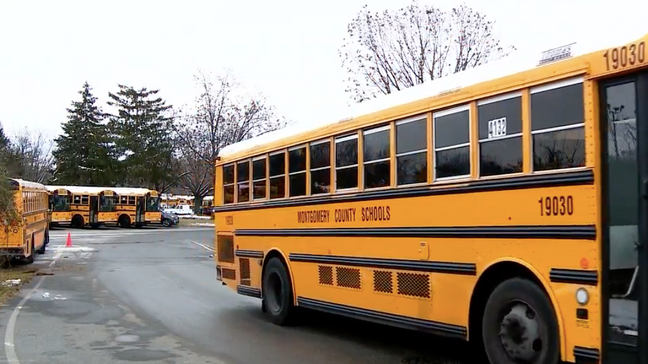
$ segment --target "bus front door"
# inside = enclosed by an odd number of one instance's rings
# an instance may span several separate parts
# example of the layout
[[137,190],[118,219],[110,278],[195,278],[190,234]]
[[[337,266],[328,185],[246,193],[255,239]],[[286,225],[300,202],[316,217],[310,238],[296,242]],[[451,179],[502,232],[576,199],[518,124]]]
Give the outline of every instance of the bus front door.
[[136,217],[136,223],[141,224],[145,222],[146,201],[145,197],[139,197],[137,198]]
[[[602,363],[648,364],[647,336],[648,318],[648,223],[648,72],[639,72],[622,77],[599,82],[602,167],[602,185],[603,207],[602,214],[603,228],[601,232],[603,269],[601,278],[602,300]],[[590,353],[593,360],[596,353]]]
[[99,221],[98,217],[99,207],[99,197],[97,196],[90,196],[89,213],[89,221],[91,225],[97,225]]

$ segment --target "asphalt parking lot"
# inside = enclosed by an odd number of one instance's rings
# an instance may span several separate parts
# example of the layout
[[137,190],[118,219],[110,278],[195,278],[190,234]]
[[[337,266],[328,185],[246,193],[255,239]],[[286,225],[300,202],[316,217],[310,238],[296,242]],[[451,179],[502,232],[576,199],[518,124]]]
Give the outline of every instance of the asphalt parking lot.
[[[46,254],[37,257],[35,265],[43,271],[0,311],[0,321],[5,339],[0,362],[21,363],[91,363],[95,364],[141,362],[171,364],[200,363],[253,364],[262,363],[276,364],[329,363],[349,364],[444,363],[472,363],[466,345],[429,336],[322,314],[308,313],[299,326],[286,328],[273,325],[264,318],[258,300],[238,295],[217,282],[211,248],[213,244],[213,227],[178,227],[168,228],[116,229],[56,229],[51,231],[51,240]],[[64,248],[68,232],[72,237],[73,248]]]

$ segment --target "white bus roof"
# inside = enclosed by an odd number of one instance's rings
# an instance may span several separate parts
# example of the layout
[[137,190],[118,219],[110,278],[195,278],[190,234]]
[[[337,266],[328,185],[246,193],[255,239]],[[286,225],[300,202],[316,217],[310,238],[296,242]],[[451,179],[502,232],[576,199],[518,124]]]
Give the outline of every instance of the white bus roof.
[[116,192],[114,188],[104,187],[82,186],[55,186],[49,185],[45,187],[51,192],[53,192],[59,189],[64,189],[74,194],[98,194],[104,191],[111,191]]
[[[524,53],[517,51],[507,57],[461,72],[453,74],[390,94],[380,96],[374,99],[355,104],[348,108],[342,117],[335,120],[317,120],[305,121],[224,147],[219,153],[219,157],[224,157],[304,133],[323,127],[346,122],[354,118],[388,109],[398,105],[402,105],[440,95],[453,90],[464,88],[538,67],[541,55],[549,48],[545,47],[537,51]],[[610,32],[605,27],[600,29],[589,31],[587,36],[572,45],[570,58],[576,57],[636,40],[644,36],[644,34],[632,34],[633,30],[625,30]],[[556,48],[571,44],[570,43],[556,44]]]
[[45,187],[51,192],[55,191],[59,189],[65,189],[74,194],[98,194],[104,191],[112,191],[118,195],[144,195],[154,191],[149,189],[143,188],[110,187],[79,186],[59,186],[49,185]]
[[16,182],[23,187],[25,187],[33,189],[40,189],[45,190],[46,186],[40,183],[23,180],[22,179],[10,178],[10,180],[12,180]]
[[154,191],[146,188],[134,188],[118,187],[114,187],[110,189],[114,191],[119,195],[144,195],[151,192],[155,192]]

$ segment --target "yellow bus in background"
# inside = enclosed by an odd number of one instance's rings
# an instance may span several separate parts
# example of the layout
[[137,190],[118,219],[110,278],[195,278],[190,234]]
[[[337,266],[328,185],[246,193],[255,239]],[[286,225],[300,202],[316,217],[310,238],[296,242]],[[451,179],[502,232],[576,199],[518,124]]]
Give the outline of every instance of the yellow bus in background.
[[76,186],[47,186],[50,198],[51,224],[54,226],[61,225],[65,225],[77,228],[81,228],[85,226],[98,227],[102,225],[117,223],[118,219],[117,204],[118,197],[113,190],[108,187]]
[[160,199],[159,195],[157,191],[144,188],[136,188],[114,187],[113,189],[119,196],[119,200],[117,205],[118,219],[118,226],[125,228],[131,226],[140,227],[150,223],[154,223],[161,222]]
[[6,257],[23,259],[28,263],[34,263],[35,253],[44,254],[49,240],[48,213],[48,191],[44,185],[19,179],[8,179],[14,194],[16,207],[18,215],[18,220],[4,226],[0,223],[0,254]]
[[[603,44],[594,34],[583,43],[573,43],[532,56],[511,57],[358,105],[354,117],[326,124],[298,125],[225,147],[217,158],[215,172],[216,278],[240,294],[262,298],[262,306],[274,323],[284,325],[293,319],[296,306],[467,340],[483,349],[490,363],[648,363],[648,191],[648,37],[619,39]],[[621,27],[606,35],[621,35]]]

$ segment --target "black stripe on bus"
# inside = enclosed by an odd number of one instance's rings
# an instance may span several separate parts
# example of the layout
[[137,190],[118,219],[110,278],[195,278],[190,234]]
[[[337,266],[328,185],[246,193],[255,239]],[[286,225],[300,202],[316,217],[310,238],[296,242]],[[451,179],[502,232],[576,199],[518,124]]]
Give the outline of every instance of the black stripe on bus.
[[550,271],[550,281],[556,283],[566,283],[575,284],[590,285],[594,286],[598,285],[598,272],[595,270],[584,270],[564,269],[552,268]]
[[301,262],[327,264],[359,267],[388,269],[434,273],[442,273],[462,275],[476,275],[476,265],[472,263],[442,262],[438,261],[409,260],[395,259],[373,258],[323,255],[313,255],[309,254],[289,253],[289,260],[292,262]]
[[573,350],[573,353],[577,363],[599,363],[600,357],[600,351],[595,348],[587,348],[583,347],[575,346]]
[[[42,220],[38,221],[32,222],[26,225],[26,228],[30,228],[37,225],[42,224],[48,224],[47,220]],[[44,230],[44,229],[45,228],[41,229]],[[39,232],[41,231],[40,229]]]
[[255,298],[261,298],[261,293],[260,289],[256,288],[243,286],[239,285],[238,287],[237,285],[237,293],[243,295]]
[[322,301],[303,297],[297,297],[297,304],[304,308],[340,315],[353,318],[392,326],[407,329],[421,331],[443,336],[465,340],[467,339],[467,328],[463,326],[449,324],[387,313],[355,307]]
[[265,256],[264,255],[263,251],[249,250],[236,250],[234,254],[238,257],[257,258],[262,258]]
[[319,196],[311,196],[294,199],[284,199],[253,203],[229,204],[215,207],[213,212],[224,212],[257,209],[301,206],[343,202],[368,201],[380,199],[410,198],[417,197],[439,195],[472,193],[476,192],[510,190],[566,186],[586,185],[593,184],[594,176],[591,170],[548,175],[534,175],[494,180],[483,180],[469,181],[442,187],[436,186],[427,186],[423,187],[374,191],[366,191],[350,194]]
[[237,236],[285,236],[300,237],[304,236],[335,237],[407,237],[452,238],[491,238],[544,239],[585,239],[592,240],[596,238],[596,229],[594,225],[563,225],[549,226],[499,226],[477,227],[383,227],[361,228],[315,228],[293,229],[238,229],[233,232]]

